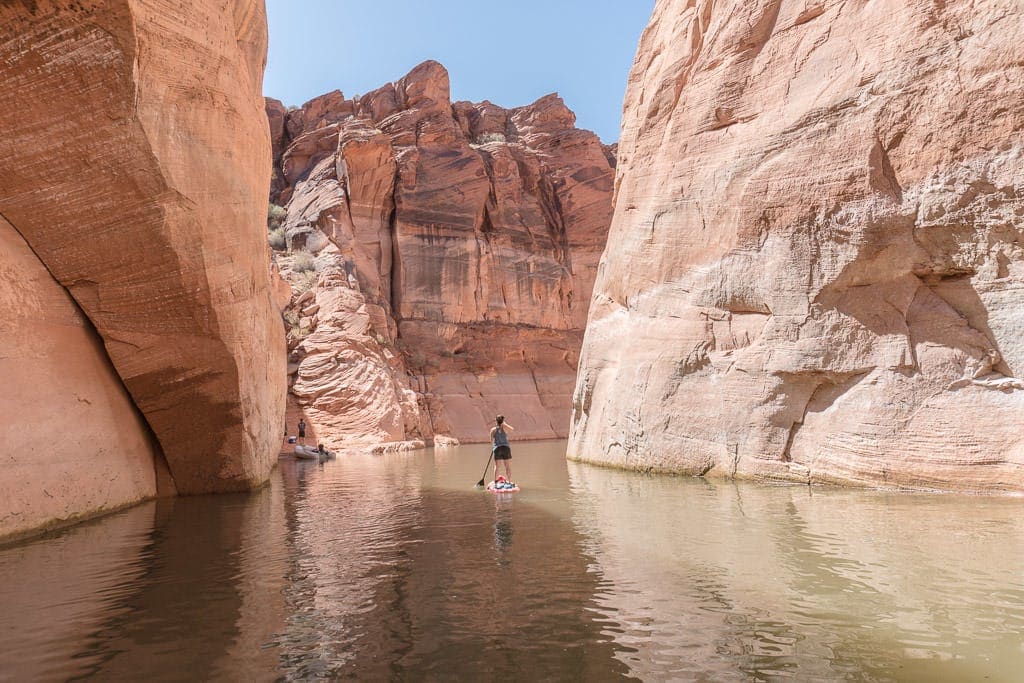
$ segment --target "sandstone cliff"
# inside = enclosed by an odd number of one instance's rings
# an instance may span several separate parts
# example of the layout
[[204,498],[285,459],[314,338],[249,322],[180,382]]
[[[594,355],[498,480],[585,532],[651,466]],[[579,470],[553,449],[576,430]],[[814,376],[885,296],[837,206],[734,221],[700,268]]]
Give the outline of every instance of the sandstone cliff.
[[[0,213],[4,218],[4,272],[0,286],[13,326],[5,328],[8,392],[28,408],[3,412],[1,455],[18,466],[0,470],[5,487],[16,477],[24,497],[59,499],[35,517],[85,515],[155,493],[154,461],[165,459],[173,477],[162,488],[183,493],[244,489],[263,483],[276,459],[284,406],[284,347],[278,314],[272,303],[262,220],[271,159],[260,91],[267,36],[263,4],[260,0],[190,1],[168,6],[152,0],[62,2],[9,2],[0,7],[0,86],[7,100],[0,117]],[[28,476],[30,450],[57,443],[56,462],[45,462],[55,452],[35,453],[43,477]],[[19,274],[8,268],[16,250]],[[32,507],[18,503],[11,516]]]
[[163,465],[160,453],[108,359],[98,336],[66,291],[50,275],[18,233],[0,217],[0,303],[5,313],[0,319],[0,372],[6,385],[0,396],[0,538],[16,535],[98,511],[115,509],[157,494],[156,465]]
[[[272,200],[288,203],[281,229],[288,248],[277,260],[297,291],[291,307],[293,392],[322,436],[333,444],[427,440],[440,433],[464,440],[485,440],[495,413],[505,413],[520,438],[550,438],[567,434],[572,388],[586,310],[610,219],[614,156],[593,133],[575,128],[575,117],[555,94],[527,106],[507,110],[490,103],[450,102],[448,74],[437,62],[426,62],[398,81],[354,100],[334,91],[288,113],[275,100],[267,100],[276,164]],[[304,250],[316,255],[319,274],[300,274],[293,261]]]
[[1021,248],[1024,129],[1024,15],[1002,2],[738,0],[659,0],[636,57],[625,102],[613,224],[594,295],[575,395],[570,458],[637,469],[874,485],[998,490],[1024,488],[1023,384],[1024,252]]

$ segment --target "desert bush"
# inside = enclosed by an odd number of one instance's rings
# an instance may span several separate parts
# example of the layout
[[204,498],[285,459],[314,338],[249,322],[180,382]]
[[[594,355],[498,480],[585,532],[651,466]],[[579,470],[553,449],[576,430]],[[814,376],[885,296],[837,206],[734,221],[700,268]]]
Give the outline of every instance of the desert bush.
[[294,253],[291,262],[291,269],[297,273],[303,273],[317,270],[315,257],[309,252],[305,250],[299,250]]
[[305,272],[297,273],[288,279],[294,295],[300,295],[311,289],[317,280],[318,274],[315,270]]
[[284,229],[280,227],[271,230],[268,234],[268,241],[272,249],[279,251],[282,251],[286,249],[286,238]]
[[286,337],[290,348],[295,346],[311,334],[312,330],[307,327],[300,327],[297,325],[289,326],[286,331]]
[[491,133],[484,133],[478,136],[474,143],[480,145],[487,144],[493,142],[506,142],[506,136],[501,133],[493,132]]
[[278,228],[283,222],[287,214],[286,208],[270,203],[268,207],[267,222],[268,230],[272,230]]
[[284,310],[282,314],[287,334],[289,341],[300,341],[310,334],[310,330],[306,327],[299,326],[302,318],[300,311],[294,308],[289,307]]

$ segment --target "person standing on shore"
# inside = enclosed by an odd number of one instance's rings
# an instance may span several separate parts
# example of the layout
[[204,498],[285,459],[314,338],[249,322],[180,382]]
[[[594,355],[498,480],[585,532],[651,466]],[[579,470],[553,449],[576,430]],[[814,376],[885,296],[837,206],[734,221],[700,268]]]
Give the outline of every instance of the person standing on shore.
[[504,421],[504,415],[498,415],[495,419],[496,425],[489,430],[492,441],[492,451],[494,459],[494,474],[495,486],[498,487],[498,472],[499,462],[503,462],[505,471],[505,484],[509,489],[514,486],[510,469],[511,451],[507,434],[505,429],[515,431],[512,426]]
[[300,418],[297,426],[298,428],[298,434],[297,439],[300,444],[304,444],[305,436],[306,424],[303,418]]

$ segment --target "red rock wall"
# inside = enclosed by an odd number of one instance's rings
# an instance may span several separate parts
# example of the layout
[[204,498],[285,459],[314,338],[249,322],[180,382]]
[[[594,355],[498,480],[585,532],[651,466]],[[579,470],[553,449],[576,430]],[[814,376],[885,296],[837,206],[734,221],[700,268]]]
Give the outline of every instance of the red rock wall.
[[156,463],[165,468],[158,448],[106,355],[100,339],[67,292],[49,274],[19,234],[0,217],[0,304],[5,312],[0,319],[0,372],[6,388],[0,395],[0,533],[2,539],[126,506],[157,494]]
[[45,0],[0,5],[0,85],[7,102],[0,115],[0,212],[19,231],[41,263],[70,294],[98,332],[112,364],[158,440],[180,493],[246,489],[263,483],[276,460],[284,407],[284,348],[277,311],[272,303],[262,223],[271,157],[260,89],[267,41],[264,9],[261,0],[193,1],[169,5],[155,0],[57,2]]
[[758,1],[660,0],[638,50],[626,98],[613,223],[594,294],[576,388],[570,458],[637,469],[867,485],[994,490],[1024,489],[1022,304],[1024,252],[1021,248],[1024,130],[1024,15],[995,0]]
[[[305,302],[310,334],[300,342],[294,334],[295,378],[292,388],[324,435],[342,441],[399,441],[445,434],[464,440],[485,440],[495,414],[504,413],[521,438],[555,438],[567,434],[570,399],[589,297],[610,219],[614,157],[593,133],[575,128],[575,117],[555,94],[528,106],[506,110],[489,103],[450,102],[448,74],[437,62],[426,62],[398,81],[352,101],[333,91],[289,113],[276,101],[267,101],[280,183],[271,199],[289,203],[285,228],[290,248],[316,252],[322,275]],[[278,257],[286,274],[290,254]],[[351,349],[353,334],[362,340]]]

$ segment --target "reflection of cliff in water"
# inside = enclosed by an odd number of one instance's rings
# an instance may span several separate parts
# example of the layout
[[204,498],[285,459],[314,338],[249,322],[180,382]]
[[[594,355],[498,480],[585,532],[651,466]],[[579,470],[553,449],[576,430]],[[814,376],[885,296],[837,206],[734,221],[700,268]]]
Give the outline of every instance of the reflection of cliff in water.
[[[276,666],[276,654],[262,649],[283,619],[281,563],[266,548],[279,547],[284,533],[279,483],[252,494],[161,499],[4,552],[0,557],[0,576],[6,589],[0,600],[5,607],[0,623],[9,618],[18,623],[3,623],[6,640],[20,655],[4,658],[4,674],[13,666],[18,679],[92,677],[103,680],[164,679],[170,676],[195,680],[229,678],[253,680]],[[24,585],[27,577],[37,577],[39,585],[33,588]],[[25,644],[19,645],[18,634],[24,634]]]
[[595,612],[601,584],[569,519],[562,443],[518,446],[517,460],[532,479],[528,495],[498,496],[471,488],[482,463],[476,452],[349,457],[321,465],[284,459],[270,486],[257,493],[159,500],[0,552],[0,622],[13,653],[0,661],[0,676],[24,680],[93,677],[104,680],[247,680],[357,677],[368,680],[419,678],[615,678],[626,671]]
[[0,660],[0,679],[21,681],[63,679],[85,675],[102,661],[102,653],[85,651],[80,644],[107,623],[128,613],[121,600],[131,584],[145,574],[150,553],[155,503],[146,503],[117,514],[90,521],[0,552],[0,631],[3,635],[5,651]]
[[[1016,500],[952,496],[937,497],[818,489],[729,484],[610,471],[569,463],[577,527],[606,582],[599,596],[600,610],[621,625],[616,642],[637,653],[624,659],[634,675],[656,679],[714,674],[716,681],[791,674],[807,680],[865,676],[887,681],[896,670],[904,678],[959,681],[987,675],[1007,677],[1006,664],[1024,665],[1017,635],[1024,627],[1024,583],[1019,572],[1024,550],[1024,523]],[[1003,593],[992,595],[992,586],[1005,586]]]
[[472,679],[516,671],[522,678],[587,676],[605,679],[624,672],[593,614],[597,580],[587,573],[588,560],[580,555],[580,540],[571,525],[538,507],[472,490],[431,489],[432,477],[413,457],[395,456],[387,468],[371,457],[345,459],[343,476],[314,476],[315,465],[282,463],[292,548],[291,580],[286,597],[291,615],[286,633],[278,641],[286,676],[355,676],[367,680],[418,678]]
[[131,612],[144,614],[146,618],[112,622],[102,636],[109,658],[95,673],[108,680],[128,680],[144,672],[175,672],[197,681],[239,676],[273,667],[273,655],[259,648],[268,641],[283,616],[281,563],[266,556],[266,549],[283,538],[279,485],[254,494],[232,495],[230,502],[222,497],[201,497],[183,500],[165,499],[158,501],[147,578],[124,604]]
[[[380,469],[379,460],[351,458],[344,461],[345,477],[324,476],[325,466],[303,461],[281,460],[281,472],[284,482],[289,554],[288,584],[285,593],[289,614],[285,628],[276,640],[282,669],[288,676],[302,678],[321,676],[352,661],[358,648],[365,646],[357,615],[376,609],[379,586],[391,576],[401,557],[397,527],[417,523],[417,496],[407,491],[415,491],[417,477],[407,469]],[[370,643],[377,649],[381,643]]]

